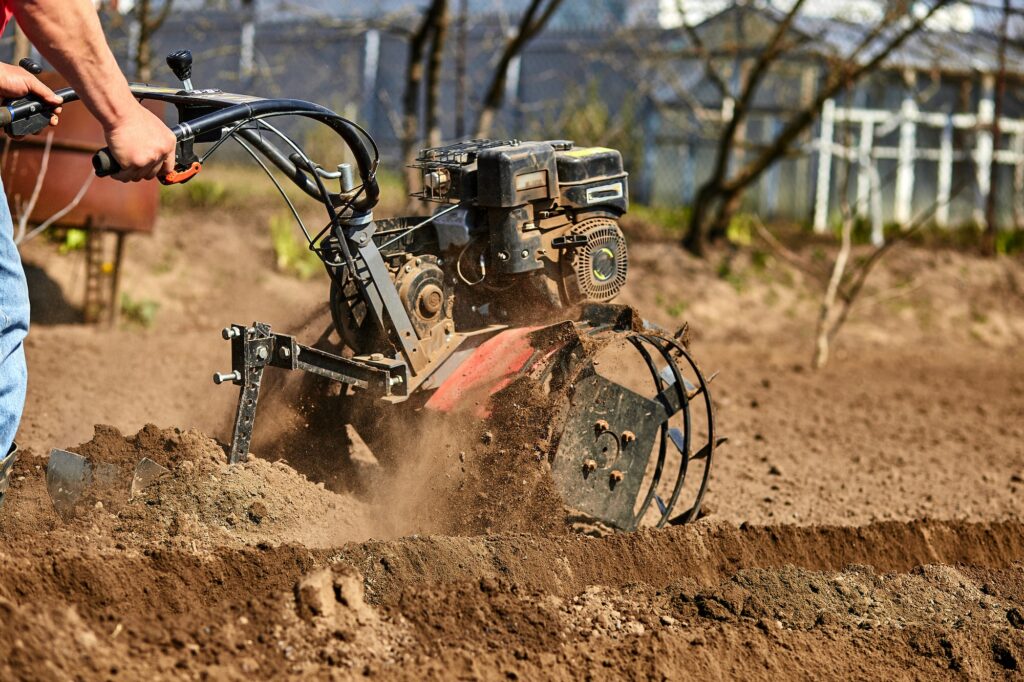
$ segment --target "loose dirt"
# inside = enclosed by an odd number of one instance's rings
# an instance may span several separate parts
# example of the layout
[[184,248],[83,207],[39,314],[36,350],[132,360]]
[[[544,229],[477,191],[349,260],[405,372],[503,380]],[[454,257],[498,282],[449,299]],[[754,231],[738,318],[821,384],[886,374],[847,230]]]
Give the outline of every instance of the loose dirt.
[[[162,305],[154,328],[86,329],[72,324],[79,262],[37,242],[25,254],[34,272],[37,316],[28,348],[32,380],[19,460],[0,523],[0,679],[522,679],[1015,678],[1024,667],[1024,357],[1024,264],[920,249],[894,252],[839,339],[831,366],[818,373],[808,369],[816,302],[811,285],[769,258],[725,254],[709,263],[694,261],[670,244],[638,242],[631,246],[632,278],[623,299],[670,329],[691,322],[693,352],[713,382],[720,432],[730,440],[719,452],[702,520],[688,526],[591,537],[571,532],[547,482],[542,455],[551,444],[535,416],[554,407],[513,386],[491,422],[437,422],[361,413],[337,391],[284,378],[268,380],[251,461],[228,466],[224,450],[235,391],[209,383],[209,375],[230,362],[218,328],[259,318],[312,343],[323,333],[326,282],[278,275],[260,216],[185,214],[164,220],[154,238],[132,242],[125,289]],[[69,520],[57,516],[45,491],[45,454],[56,445],[119,468],[115,487],[86,498]],[[130,472],[143,456],[169,469],[166,475],[129,500]]]

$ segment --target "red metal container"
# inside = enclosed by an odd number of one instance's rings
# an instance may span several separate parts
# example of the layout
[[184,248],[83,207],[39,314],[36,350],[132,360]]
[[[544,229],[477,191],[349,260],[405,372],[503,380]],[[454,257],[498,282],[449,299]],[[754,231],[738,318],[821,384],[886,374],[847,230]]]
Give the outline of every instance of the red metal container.
[[[5,138],[0,156],[0,172],[8,200],[16,220],[19,207],[27,205],[35,187],[42,164],[47,135],[51,130],[53,134],[47,170],[30,220],[30,224],[40,224],[71,204],[85,183],[94,177],[79,204],[54,224],[64,227],[91,228],[121,232],[152,232],[159,203],[159,185],[155,182],[122,183],[109,178],[95,178],[91,161],[93,153],[106,145],[102,127],[80,101],[65,107],[57,127],[38,135],[16,140]],[[54,90],[66,84],[56,73],[44,73],[39,77]],[[162,118],[165,104],[158,102],[144,102],[145,106]]]

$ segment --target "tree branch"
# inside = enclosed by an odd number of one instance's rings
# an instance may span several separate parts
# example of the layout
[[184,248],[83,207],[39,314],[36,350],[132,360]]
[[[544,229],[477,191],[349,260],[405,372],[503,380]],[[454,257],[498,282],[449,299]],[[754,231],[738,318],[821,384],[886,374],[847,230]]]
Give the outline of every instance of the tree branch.
[[481,110],[478,121],[476,137],[483,138],[489,135],[497,112],[503,103],[509,67],[513,59],[522,52],[526,44],[542,30],[556,10],[561,6],[562,0],[531,0],[521,19],[516,33],[508,40],[498,61],[482,102]]

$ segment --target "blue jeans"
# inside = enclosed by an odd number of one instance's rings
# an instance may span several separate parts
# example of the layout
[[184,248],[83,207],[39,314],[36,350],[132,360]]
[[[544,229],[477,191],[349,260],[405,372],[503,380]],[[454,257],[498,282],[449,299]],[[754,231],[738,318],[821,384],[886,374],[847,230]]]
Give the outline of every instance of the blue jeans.
[[0,460],[6,455],[13,442],[20,423],[24,407],[27,385],[27,368],[23,343],[29,328],[29,303],[27,283],[19,252],[13,240],[13,220],[0,182]]

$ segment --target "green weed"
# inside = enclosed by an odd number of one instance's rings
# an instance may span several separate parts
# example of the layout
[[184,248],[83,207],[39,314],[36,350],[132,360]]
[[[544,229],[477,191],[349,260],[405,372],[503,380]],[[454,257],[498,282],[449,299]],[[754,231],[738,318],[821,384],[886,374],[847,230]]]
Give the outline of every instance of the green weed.
[[280,271],[293,274],[303,280],[309,279],[322,268],[322,264],[318,256],[309,249],[307,244],[297,236],[295,225],[291,216],[287,214],[277,214],[270,219],[270,229],[272,244],[276,257],[277,266]]
[[123,292],[121,298],[121,315],[122,319],[130,323],[139,325],[145,328],[150,328],[154,323],[161,304],[153,299],[141,299],[135,300],[127,292]]
[[59,252],[63,255],[84,249],[88,240],[88,234],[86,230],[72,228],[67,230],[59,247]]

